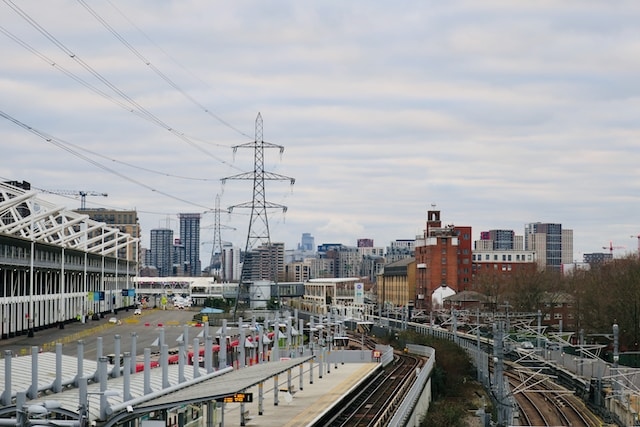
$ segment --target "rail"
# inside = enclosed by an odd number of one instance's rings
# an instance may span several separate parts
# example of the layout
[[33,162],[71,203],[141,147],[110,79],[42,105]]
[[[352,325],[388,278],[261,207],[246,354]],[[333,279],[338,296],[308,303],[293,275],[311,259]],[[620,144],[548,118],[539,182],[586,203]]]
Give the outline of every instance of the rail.
[[387,425],[392,427],[399,426],[405,426],[413,413],[419,400],[430,377],[435,364],[435,350],[430,347],[415,345],[407,345],[408,352],[428,357],[427,362],[418,374],[416,380],[397,410]]

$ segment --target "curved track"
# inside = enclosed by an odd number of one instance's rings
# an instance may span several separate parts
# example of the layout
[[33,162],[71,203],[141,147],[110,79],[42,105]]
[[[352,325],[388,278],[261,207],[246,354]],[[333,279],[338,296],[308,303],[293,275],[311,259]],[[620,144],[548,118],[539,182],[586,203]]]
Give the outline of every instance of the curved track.
[[393,363],[380,371],[357,390],[345,398],[344,402],[330,410],[313,425],[319,426],[348,427],[382,425],[382,421],[387,413],[391,414],[400,403],[406,392],[414,382],[416,369],[424,364],[421,358],[396,352]]

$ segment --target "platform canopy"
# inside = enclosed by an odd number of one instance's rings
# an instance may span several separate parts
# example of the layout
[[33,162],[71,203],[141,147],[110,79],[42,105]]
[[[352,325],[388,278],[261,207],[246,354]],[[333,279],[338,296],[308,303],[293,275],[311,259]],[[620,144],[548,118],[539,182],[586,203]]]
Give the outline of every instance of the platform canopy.
[[72,211],[39,198],[36,191],[26,190],[4,183],[0,183],[0,233],[11,236],[41,243],[46,243],[103,255],[116,255],[119,249],[124,248],[138,240],[129,234],[121,232],[118,228],[90,219],[88,215]]

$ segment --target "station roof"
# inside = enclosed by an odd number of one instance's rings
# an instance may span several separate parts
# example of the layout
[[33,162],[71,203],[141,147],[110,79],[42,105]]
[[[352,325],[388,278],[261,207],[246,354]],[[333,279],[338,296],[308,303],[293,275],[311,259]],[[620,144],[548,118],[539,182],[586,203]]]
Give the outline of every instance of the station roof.
[[[184,365],[182,382],[178,365],[167,365],[167,378],[168,384],[164,383],[162,366],[150,370],[150,386],[153,392],[145,393],[144,372],[130,374],[129,400],[125,400],[123,393],[125,388],[123,375],[113,378],[109,376],[106,388],[117,393],[106,395],[110,412],[114,415],[127,411],[128,406],[140,415],[156,408],[174,407],[180,404],[206,401],[243,391],[308,361],[312,356],[264,363],[226,372],[215,371],[209,374],[202,368],[198,368],[200,375],[194,375],[194,366]],[[18,391],[26,391],[32,381],[32,358],[37,357],[38,380],[37,389],[49,389],[47,393],[34,399],[27,398],[27,404],[42,404],[53,399],[59,406],[59,412],[70,414],[77,414],[79,410],[80,390],[77,386],[68,387],[77,381],[78,358],[63,355],[60,365],[55,353],[42,353],[30,356],[10,358],[11,376],[11,393],[14,397]],[[90,382],[87,386],[87,400],[90,420],[100,419],[100,395],[104,389],[99,382]],[[97,361],[83,360],[83,376],[88,379],[95,376],[99,367]],[[62,392],[52,393],[50,388],[52,379],[56,377],[56,369],[61,369]],[[3,382],[7,359],[0,359],[0,376]],[[0,412],[6,413],[11,410],[9,405]],[[111,370],[114,365],[108,365]]]
[[255,365],[234,371],[173,392],[137,405],[137,409],[152,410],[159,407],[164,407],[170,404],[179,405],[214,399],[220,397],[243,391],[249,388],[296,367],[312,358],[312,355],[307,357],[284,360]]

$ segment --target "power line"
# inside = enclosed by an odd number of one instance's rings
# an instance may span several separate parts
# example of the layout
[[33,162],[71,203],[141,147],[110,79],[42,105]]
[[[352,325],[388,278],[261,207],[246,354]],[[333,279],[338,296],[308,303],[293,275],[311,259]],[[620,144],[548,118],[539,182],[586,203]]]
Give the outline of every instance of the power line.
[[69,144],[64,141],[54,137],[24,123],[4,112],[0,110],[0,116],[50,143],[55,146],[107,172],[151,191],[181,202],[207,210],[211,208],[170,194],[141,182],[104,165],[69,147]]
[[[167,130],[195,149],[205,154],[226,165],[233,166],[229,163],[219,158],[196,144],[183,132],[179,131],[156,116],[129,96],[83,60],[50,33],[10,0],[3,0],[10,8],[63,52],[98,80],[126,101],[129,105],[116,100],[104,92],[96,88],[91,90],[97,91],[99,95],[113,101],[128,111],[149,121]],[[59,69],[62,68],[42,54],[36,53],[37,51],[15,36],[11,35],[5,28],[2,32],[16,42],[41,58],[51,65]],[[82,79],[78,77],[71,77],[76,81],[80,82]],[[81,83],[86,87],[93,86],[88,83]],[[73,74],[67,71],[65,74]]]
[[170,86],[181,94],[193,104],[214,118],[222,124],[237,132],[243,136],[251,137],[235,127],[214,113],[195,99],[164,73],[160,70],[138,50],[132,45],[121,35],[103,18],[83,0],[76,0],[97,20],[141,61]]

